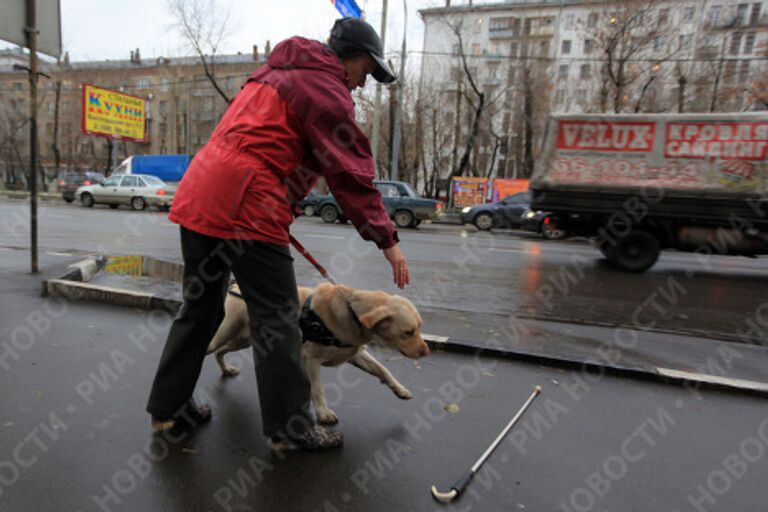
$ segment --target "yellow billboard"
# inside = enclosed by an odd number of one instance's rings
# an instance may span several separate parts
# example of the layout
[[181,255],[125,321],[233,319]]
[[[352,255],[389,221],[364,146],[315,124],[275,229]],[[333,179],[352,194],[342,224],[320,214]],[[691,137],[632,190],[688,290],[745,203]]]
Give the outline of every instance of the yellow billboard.
[[82,129],[85,134],[106,136],[111,138],[140,141],[146,141],[146,101],[142,98],[107,89],[100,88],[92,85],[83,84],[82,107]]

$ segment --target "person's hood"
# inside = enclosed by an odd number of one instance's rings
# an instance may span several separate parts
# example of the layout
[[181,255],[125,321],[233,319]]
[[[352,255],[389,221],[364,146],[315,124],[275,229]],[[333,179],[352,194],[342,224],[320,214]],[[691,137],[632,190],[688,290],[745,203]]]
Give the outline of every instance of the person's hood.
[[346,69],[337,56],[330,47],[319,42],[296,36],[280,42],[273,50],[267,60],[268,65],[277,69],[309,69],[327,71],[346,83],[347,78]]

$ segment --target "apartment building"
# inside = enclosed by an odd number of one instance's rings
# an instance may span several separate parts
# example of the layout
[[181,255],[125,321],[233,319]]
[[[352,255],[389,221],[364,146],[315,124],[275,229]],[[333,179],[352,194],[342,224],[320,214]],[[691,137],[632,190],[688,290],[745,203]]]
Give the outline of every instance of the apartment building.
[[443,128],[451,132],[452,144],[446,144],[453,153],[445,160],[454,166],[472,124],[479,98],[474,87],[484,94],[484,107],[475,158],[475,173],[483,173],[485,169],[498,176],[527,175],[548,113],[613,112],[738,111],[766,108],[757,96],[768,85],[768,1],[711,0],[509,0],[504,2],[452,4],[419,11],[425,25],[420,89],[425,97],[438,97]]
[[[135,154],[159,154],[194,153],[204,145],[228,104],[213,87],[197,57],[143,59],[139,49],[130,51],[130,58],[125,60],[70,62],[67,54],[57,63],[42,63],[40,67],[45,74],[38,82],[38,124],[40,160],[49,180],[55,177],[55,150],[59,151],[60,169],[73,171],[87,169],[105,171],[111,162]],[[21,51],[9,51],[0,57],[0,170],[4,175],[4,183],[21,185],[28,165],[29,145],[29,94],[27,72],[14,68],[13,64],[27,64],[28,57]],[[82,84],[90,84],[131,94],[147,99],[147,142],[119,141],[111,144],[103,137],[84,135],[82,131]],[[227,96],[234,97],[243,83],[265,57],[255,46],[252,53],[216,56],[214,70],[216,81]]]

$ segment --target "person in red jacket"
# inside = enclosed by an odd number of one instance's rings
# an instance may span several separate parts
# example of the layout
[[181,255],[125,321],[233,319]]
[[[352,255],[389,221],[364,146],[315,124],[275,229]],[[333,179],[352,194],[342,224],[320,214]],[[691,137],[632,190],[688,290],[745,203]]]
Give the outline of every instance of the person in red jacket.
[[387,84],[396,78],[383,59],[382,43],[372,27],[360,19],[344,18],[335,23],[327,45],[296,36],[277,44],[266,63],[252,74],[228,108],[206,145],[197,153],[179,185],[169,218],[180,225],[181,248],[184,261],[183,292],[184,302],[171,327],[154,380],[147,407],[155,431],[178,431],[211,419],[210,407],[197,405],[192,398],[208,345],[222,319],[230,272],[234,274],[248,307],[264,433],[276,448],[327,449],[342,446],[342,434],[314,424],[309,408],[310,384],[300,364],[302,338],[298,323],[298,297],[288,234],[297,204],[322,175],[342,209],[364,240],[374,241],[392,267],[394,282],[402,289],[410,280],[407,262],[399,247],[397,234],[385,209],[379,191],[373,186],[374,168],[369,141],[356,122],[351,91],[365,85],[367,75]]

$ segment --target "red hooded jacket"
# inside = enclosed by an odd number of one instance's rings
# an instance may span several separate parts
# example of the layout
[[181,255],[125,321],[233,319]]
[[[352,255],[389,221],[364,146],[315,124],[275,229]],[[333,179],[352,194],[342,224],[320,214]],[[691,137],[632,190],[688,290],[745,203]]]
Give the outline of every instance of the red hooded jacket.
[[193,159],[178,188],[170,214],[170,220],[196,232],[219,238],[258,240],[280,245],[289,245],[289,229],[296,203],[307,194],[320,176],[324,177],[344,213],[364,239],[373,241],[382,249],[396,245],[398,238],[379,193],[373,185],[374,170],[370,144],[355,120],[353,100],[347,86],[345,68],[333,51],[321,43],[295,36],[277,45],[265,65],[256,70],[230,105],[209,140]]

